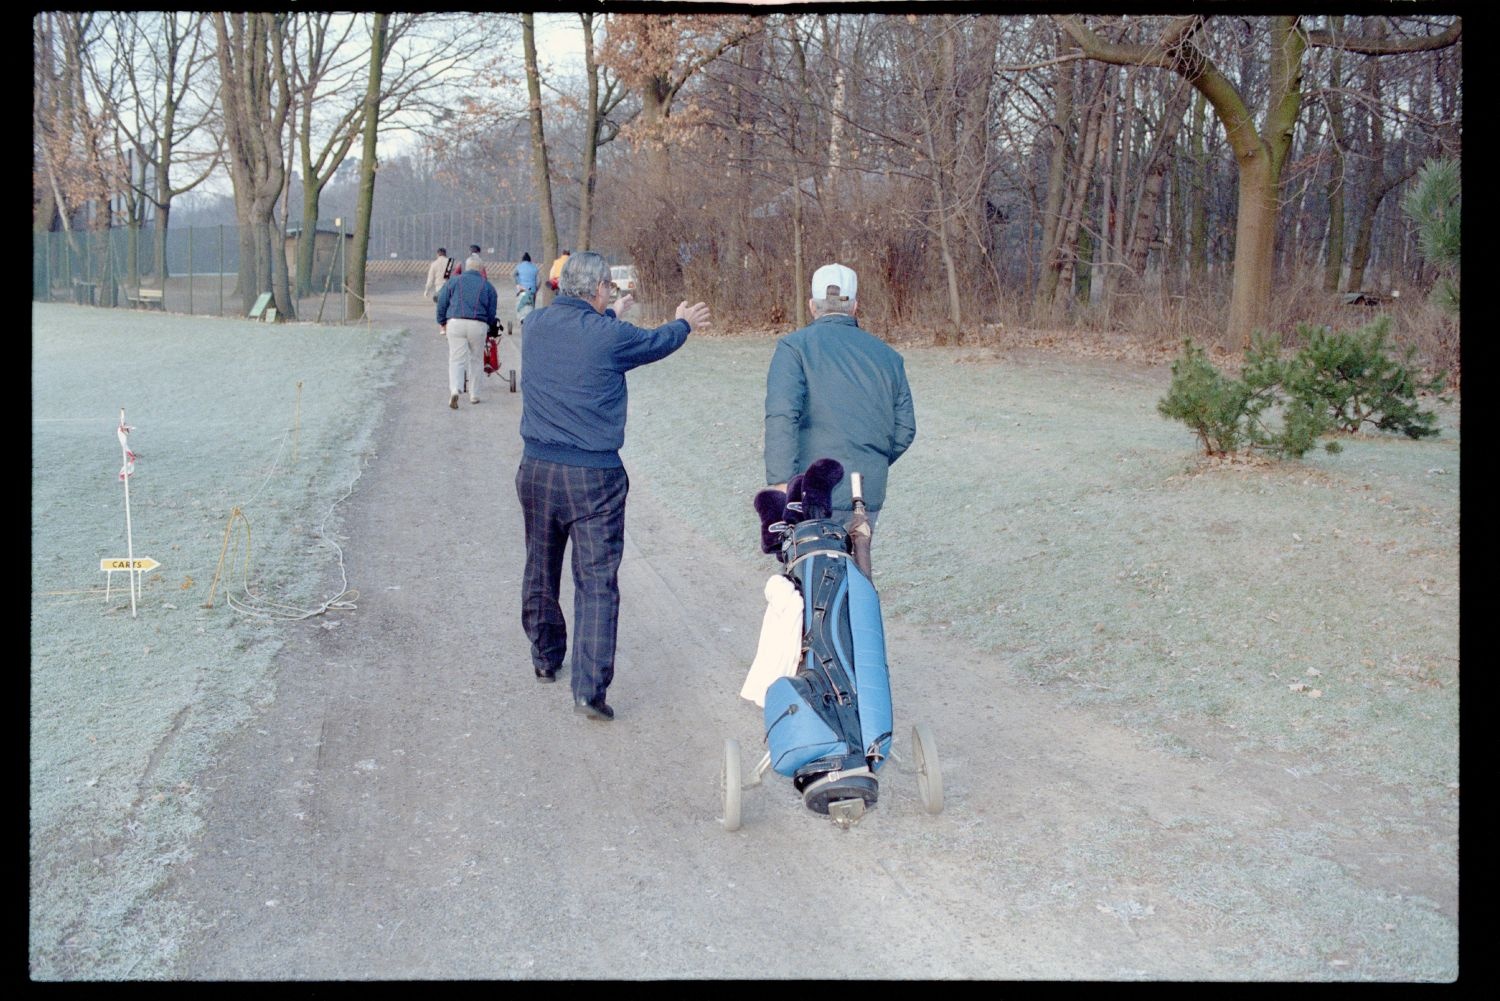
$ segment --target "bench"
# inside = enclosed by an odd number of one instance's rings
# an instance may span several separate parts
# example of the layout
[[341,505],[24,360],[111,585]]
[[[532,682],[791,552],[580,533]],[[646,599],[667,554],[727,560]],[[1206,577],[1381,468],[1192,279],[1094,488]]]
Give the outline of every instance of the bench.
[[133,308],[159,309],[164,311],[164,291],[159,289],[139,288],[134,295],[127,294],[126,298]]
[[98,283],[74,279],[72,283],[73,287],[73,298],[76,303],[84,305],[94,305]]

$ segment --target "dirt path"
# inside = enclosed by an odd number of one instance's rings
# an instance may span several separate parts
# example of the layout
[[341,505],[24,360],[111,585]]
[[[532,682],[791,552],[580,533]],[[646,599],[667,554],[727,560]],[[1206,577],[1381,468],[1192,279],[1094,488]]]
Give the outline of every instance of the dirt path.
[[780,776],[746,793],[743,830],[720,829],[719,765],[724,737],[739,740],[747,773],[762,749],[759,711],[736,696],[756,643],[767,567],[748,569],[672,522],[644,474],[633,480],[622,577],[623,613],[612,725],[573,716],[567,686],[534,683],[518,618],[522,531],[512,481],[519,454],[519,397],[490,387],[481,405],[446,408],[445,347],[413,293],[376,300],[378,321],[410,320],[416,332],[388,405],[378,452],[343,510],[346,560],[359,609],[326,623],[298,627],[278,663],[276,702],[226,753],[213,776],[205,837],[171,891],[195,919],[178,976],[203,979],[864,977],[887,978],[1430,978],[1456,968],[1456,812],[1417,816],[1390,791],[1326,775],[1300,777],[1292,763],[1236,755],[1228,738],[1221,757],[1175,758],[1012,677],[1003,663],[936,635],[893,626],[888,635],[899,756],[915,722],[929,722],[939,742],[948,806],[939,817],[922,812],[909,763],[897,759],[883,774],[880,805],[849,833],[810,813]]

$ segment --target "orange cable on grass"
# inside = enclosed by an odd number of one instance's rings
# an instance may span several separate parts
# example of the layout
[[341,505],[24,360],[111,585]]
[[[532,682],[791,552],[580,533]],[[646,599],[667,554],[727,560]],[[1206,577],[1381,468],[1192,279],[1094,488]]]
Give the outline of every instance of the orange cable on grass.
[[[245,533],[245,560],[244,565],[245,577],[248,581],[248,566],[250,546],[250,525],[248,519],[244,516],[240,507],[236,506],[232,510],[225,531],[220,555],[211,586],[208,598],[202,607],[207,608],[213,608],[214,594],[217,588],[223,569],[231,532],[237,518],[244,521]],[[227,583],[226,585],[226,602],[227,600]]]

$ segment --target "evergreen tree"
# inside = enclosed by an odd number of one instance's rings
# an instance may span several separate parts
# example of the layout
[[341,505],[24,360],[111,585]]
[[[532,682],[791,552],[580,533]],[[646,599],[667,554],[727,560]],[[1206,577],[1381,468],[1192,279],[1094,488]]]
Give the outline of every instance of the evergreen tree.
[[1403,208],[1418,226],[1420,244],[1423,255],[1440,271],[1432,293],[1432,300],[1442,308],[1454,313],[1458,313],[1461,239],[1461,181],[1458,160],[1446,159],[1429,160],[1419,171],[1415,185],[1403,200]]

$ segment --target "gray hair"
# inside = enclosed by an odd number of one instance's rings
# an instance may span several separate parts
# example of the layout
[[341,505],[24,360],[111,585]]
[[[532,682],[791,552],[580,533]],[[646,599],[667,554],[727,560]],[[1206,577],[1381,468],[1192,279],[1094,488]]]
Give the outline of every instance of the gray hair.
[[591,300],[597,292],[599,283],[610,281],[610,269],[604,258],[596,252],[582,251],[569,256],[564,264],[559,280],[559,294]]
[[815,298],[810,300],[812,311],[815,318],[831,313],[853,314],[858,299],[847,297],[835,296],[827,298]]
[[464,269],[467,271],[480,271],[483,267],[483,262],[479,254],[471,254],[464,263]]

